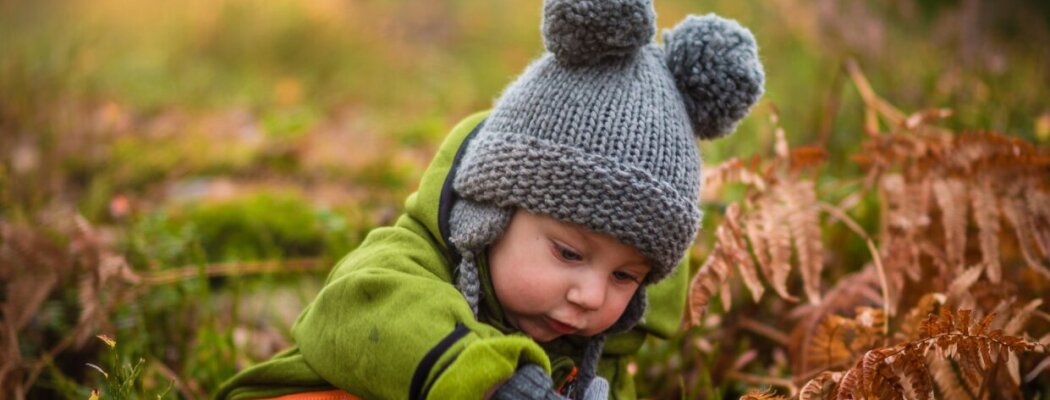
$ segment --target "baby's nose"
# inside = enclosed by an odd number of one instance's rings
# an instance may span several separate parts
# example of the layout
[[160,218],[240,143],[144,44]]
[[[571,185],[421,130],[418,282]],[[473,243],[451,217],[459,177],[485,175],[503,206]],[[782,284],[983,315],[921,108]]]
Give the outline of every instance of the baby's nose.
[[604,303],[606,291],[606,281],[603,276],[597,276],[594,274],[588,274],[569,290],[567,297],[568,301],[586,310],[591,311],[599,309]]

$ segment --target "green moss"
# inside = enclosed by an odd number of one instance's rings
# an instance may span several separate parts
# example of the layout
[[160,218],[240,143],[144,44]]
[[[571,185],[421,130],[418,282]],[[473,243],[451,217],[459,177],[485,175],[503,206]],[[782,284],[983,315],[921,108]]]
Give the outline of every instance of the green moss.
[[298,196],[286,193],[261,193],[244,195],[229,200],[200,202],[172,213],[173,220],[193,226],[198,241],[210,261],[266,259],[287,257],[320,255],[324,249],[324,229],[311,204]]
[[241,194],[229,199],[201,201],[173,206],[143,215],[132,224],[128,238],[123,245],[132,264],[141,265],[180,266],[206,262],[271,259],[298,257],[321,257],[334,258],[342,256],[360,241],[362,226],[358,221],[351,222],[344,214],[324,207],[317,207],[296,193],[274,191]]

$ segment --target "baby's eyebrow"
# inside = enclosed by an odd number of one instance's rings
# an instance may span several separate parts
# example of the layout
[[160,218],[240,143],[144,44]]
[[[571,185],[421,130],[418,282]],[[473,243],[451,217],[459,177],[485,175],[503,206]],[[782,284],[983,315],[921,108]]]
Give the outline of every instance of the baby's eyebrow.
[[642,258],[634,259],[629,260],[628,262],[624,264],[627,267],[636,268],[642,270],[646,273],[650,272],[652,269],[647,260],[643,256]]
[[557,226],[563,230],[568,232],[573,235],[577,239],[587,245],[590,246],[594,241],[590,235],[595,235],[596,233],[576,224],[559,221],[557,221]]

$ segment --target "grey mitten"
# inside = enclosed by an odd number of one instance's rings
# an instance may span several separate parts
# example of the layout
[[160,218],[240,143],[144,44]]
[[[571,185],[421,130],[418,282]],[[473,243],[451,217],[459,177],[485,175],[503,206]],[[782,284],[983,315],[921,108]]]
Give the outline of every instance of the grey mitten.
[[610,386],[607,380],[599,376],[595,376],[584,393],[583,400],[607,400],[609,395]]
[[492,400],[525,400],[532,399],[555,400],[566,400],[561,396],[552,388],[553,384],[552,380],[544,370],[543,368],[535,364],[525,364],[516,371],[514,375],[501,386],[492,396]]

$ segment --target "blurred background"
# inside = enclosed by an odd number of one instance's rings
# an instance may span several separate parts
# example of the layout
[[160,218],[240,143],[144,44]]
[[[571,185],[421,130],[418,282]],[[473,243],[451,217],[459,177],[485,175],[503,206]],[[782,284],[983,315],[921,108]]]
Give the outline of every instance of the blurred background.
[[[288,329],[303,306],[315,295],[332,263],[358,244],[370,228],[392,222],[447,130],[461,118],[488,107],[510,81],[543,50],[539,29],[541,1],[477,0],[386,1],[372,0],[185,0],[173,3],[120,0],[0,0],[0,276],[4,282],[4,332],[0,334],[0,393],[28,393],[30,397],[87,397],[93,387],[141,396],[202,397],[238,369],[268,357],[288,344]],[[716,13],[739,21],[755,33],[767,76],[766,96],[733,136],[701,145],[706,164],[772,153],[774,139],[766,122],[775,107],[791,143],[825,147],[830,170],[856,170],[848,155],[859,148],[865,107],[842,65],[854,59],[877,93],[907,112],[941,107],[955,110],[944,124],[958,131],[997,131],[1043,145],[1050,143],[1050,2],[1035,0],[810,0],[656,0],[659,28],[670,28],[688,14]],[[117,340],[114,347],[93,338],[100,333]],[[662,391],[640,382],[642,394]]]

